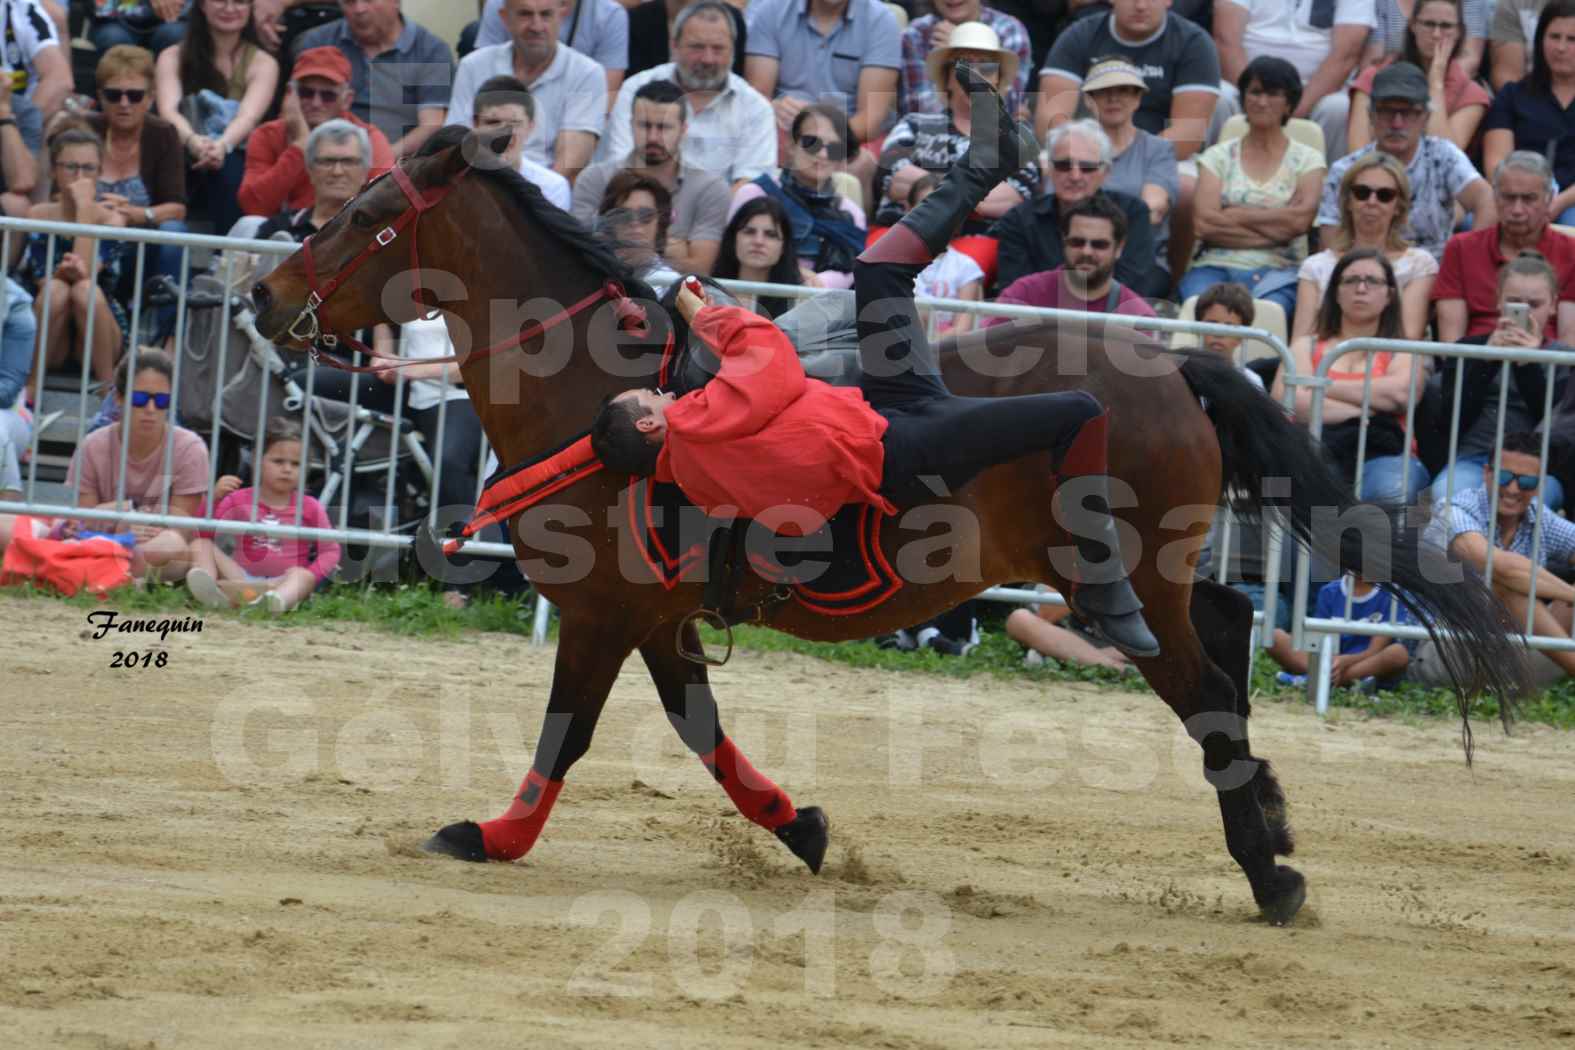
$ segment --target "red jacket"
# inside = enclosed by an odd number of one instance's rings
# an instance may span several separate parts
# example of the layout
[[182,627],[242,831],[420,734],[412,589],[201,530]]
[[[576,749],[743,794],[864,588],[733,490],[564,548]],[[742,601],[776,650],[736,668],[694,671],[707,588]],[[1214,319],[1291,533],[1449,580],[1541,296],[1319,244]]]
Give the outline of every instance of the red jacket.
[[[237,200],[245,214],[269,216],[313,206],[314,197],[303,150],[289,143],[283,117],[258,125],[247,141],[245,169]],[[372,162],[368,178],[375,178],[394,164],[391,146],[382,131],[346,111],[342,117],[368,132],[372,147]]]
[[691,329],[717,351],[722,363],[718,375],[703,387],[681,398],[666,409],[667,435],[656,465],[656,480],[678,484],[690,500],[713,516],[754,518],[781,534],[809,533],[847,503],[870,503],[891,514],[897,509],[878,492],[885,455],[881,439],[889,424],[854,389],[835,388],[806,376],[792,344],[772,322],[739,307],[705,307],[697,314]]

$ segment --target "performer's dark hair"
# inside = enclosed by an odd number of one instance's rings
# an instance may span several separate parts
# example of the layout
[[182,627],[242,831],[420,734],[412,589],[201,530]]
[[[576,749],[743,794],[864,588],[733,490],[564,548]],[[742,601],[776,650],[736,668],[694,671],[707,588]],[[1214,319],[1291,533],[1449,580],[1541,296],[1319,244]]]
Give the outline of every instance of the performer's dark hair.
[[636,476],[649,476],[654,473],[661,446],[648,440],[636,427],[636,422],[651,413],[634,398],[615,400],[610,396],[602,402],[591,431],[592,449],[608,470]]

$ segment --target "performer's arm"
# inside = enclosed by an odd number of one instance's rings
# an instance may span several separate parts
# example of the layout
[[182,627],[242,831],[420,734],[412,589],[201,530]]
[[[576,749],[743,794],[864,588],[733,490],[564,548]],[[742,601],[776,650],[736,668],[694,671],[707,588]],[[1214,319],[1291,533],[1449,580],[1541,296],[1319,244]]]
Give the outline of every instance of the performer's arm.
[[690,441],[709,442],[729,440],[756,434],[802,394],[807,380],[792,343],[772,322],[740,307],[708,306],[696,313],[691,330],[717,352],[722,364],[715,378],[668,409],[667,417],[670,428]]

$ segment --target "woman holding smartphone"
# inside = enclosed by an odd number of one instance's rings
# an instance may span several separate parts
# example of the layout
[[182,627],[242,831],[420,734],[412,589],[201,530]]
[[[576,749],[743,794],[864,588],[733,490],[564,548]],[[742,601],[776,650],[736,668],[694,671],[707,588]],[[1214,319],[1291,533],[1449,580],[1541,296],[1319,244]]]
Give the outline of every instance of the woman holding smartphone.
[[[1527,250],[1508,261],[1499,272],[1500,317],[1491,333],[1463,338],[1463,344],[1499,347],[1508,350],[1540,349],[1559,345],[1542,336],[1558,306],[1558,279],[1555,270],[1539,252]],[[1493,461],[1498,425],[1502,363],[1493,361],[1464,361],[1465,373],[1462,384],[1457,459],[1434,480],[1429,491],[1435,504],[1461,492],[1484,485],[1483,467]],[[1510,365],[1503,432],[1507,434],[1538,429],[1545,403],[1547,369],[1542,365]],[[1563,486],[1550,474],[1541,500],[1552,510],[1560,510],[1563,502]],[[1445,396],[1452,400],[1455,387],[1455,369],[1462,365],[1460,359],[1446,358],[1441,371]]]

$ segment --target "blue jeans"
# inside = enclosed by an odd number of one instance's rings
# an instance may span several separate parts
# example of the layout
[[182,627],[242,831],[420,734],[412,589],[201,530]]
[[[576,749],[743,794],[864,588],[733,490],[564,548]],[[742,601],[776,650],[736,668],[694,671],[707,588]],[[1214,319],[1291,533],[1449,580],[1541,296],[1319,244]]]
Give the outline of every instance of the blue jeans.
[[1183,300],[1200,294],[1216,284],[1230,282],[1245,285],[1256,299],[1263,299],[1274,302],[1282,307],[1289,327],[1293,318],[1297,294],[1297,270],[1293,268],[1279,268],[1267,267],[1251,270],[1241,270],[1218,266],[1193,266],[1181,280],[1179,293]]
[[184,39],[186,31],[186,20],[184,16],[172,22],[161,22],[150,30],[134,30],[118,18],[94,18],[88,33],[89,40],[100,54],[113,46],[124,44],[142,47],[156,54],[169,46],[180,43]]
[[[1431,485],[1430,493],[1434,504],[1440,503],[1446,498],[1451,476],[1455,495],[1483,487],[1485,482],[1483,468],[1491,464],[1491,457],[1478,455],[1458,458],[1453,468],[1441,472]],[[1558,511],[1564,506],[1562,485],[1555,477],[1548,475],[1540,501],[1551,510]]]
[[32,363],[37,332],[32,296],[10,277],[5,277],[6,297],[4,316],[0,316],[0,409],[9,409],[20,401]]
[[1365,461],[1362,470],[1362,481],[1359,496],[1363,501],[1379,501],[1395,503],[1415,503],[1429,483],[1431,475],[1416,456],[1375,456]]

